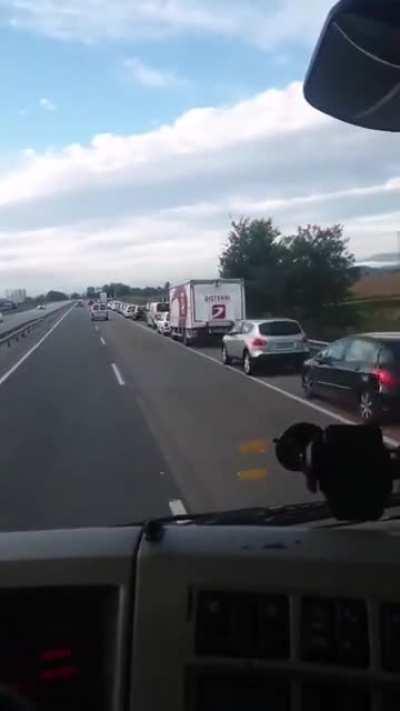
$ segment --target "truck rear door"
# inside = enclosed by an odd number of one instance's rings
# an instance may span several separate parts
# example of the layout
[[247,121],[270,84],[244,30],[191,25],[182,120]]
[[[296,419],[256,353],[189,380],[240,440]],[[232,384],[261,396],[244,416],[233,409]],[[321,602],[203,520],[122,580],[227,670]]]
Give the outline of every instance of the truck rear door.
[[226,332],[227,327],[231,326],[235,322],[241,320],[243,316],[242,311],[242,300],[241,285],[238,283],[230,283],[222,281],[194,284],[193,288],[194,294],[193,315],[195,324],[201,322],[210,326],[216,333],[220,328],[222,332]]

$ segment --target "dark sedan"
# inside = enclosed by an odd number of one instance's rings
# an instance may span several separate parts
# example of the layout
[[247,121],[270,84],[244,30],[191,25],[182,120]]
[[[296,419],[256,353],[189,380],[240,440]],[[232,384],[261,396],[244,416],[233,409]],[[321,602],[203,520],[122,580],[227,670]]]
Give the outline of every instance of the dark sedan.
[[356,409],[362,421],[366,423],[377,423],[383,420],[387,414],[395,415],[400,412],[400,332],[389,332],[385,333],[373,333],[350,336],[334,342],[304,363],[302,377],[303,387],[307,398],[318,396]]

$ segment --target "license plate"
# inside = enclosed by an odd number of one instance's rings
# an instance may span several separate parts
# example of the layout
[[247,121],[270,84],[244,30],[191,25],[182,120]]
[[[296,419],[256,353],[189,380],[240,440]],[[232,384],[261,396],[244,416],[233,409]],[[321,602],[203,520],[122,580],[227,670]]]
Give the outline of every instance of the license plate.
[[279,342],[275,344],[275,349],[278,350],[293,350],[295,346],[296,345],[292,342]]

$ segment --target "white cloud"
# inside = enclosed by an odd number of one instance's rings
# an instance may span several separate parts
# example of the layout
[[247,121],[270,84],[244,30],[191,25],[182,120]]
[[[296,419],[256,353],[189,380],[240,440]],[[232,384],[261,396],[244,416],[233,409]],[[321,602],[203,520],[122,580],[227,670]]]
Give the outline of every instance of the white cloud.
[[42,109],[49,112],[53,112],[56,111],[57,107],[54,102],[49,99],[45,97],[44,97],[40,99],[39,104]]
[[184,86],[187,82],[172,72],[158,69],[143,62],[140,58],[135,57],[124,60],[124,66],[130,79],[134,82],[140,85],[148,88],[159,89],[170,88]]
[[59,151],[36,152],[30,148],[22,152],[13,170],[0,172],[0,273],[4,288],[23,281],[28,288],[54,286],[69,288],[115,279],[141,284],[216,275],[219,254],[229,228],[230,217],[247,216],[271,216],[286,233],[307,222],[326,224],[342,222],[358,256],[392,248],[399,223],[400,170],[398,166],[398,136],[369,132],[334,121],[312,110],[304,101],[300,83],[293,83],[284,90],[269,90],[232,106],[193,109],[180,116],[175,122],[142,134],[124,135],[103,134],[95,136],[88,145],[72,144]]
[[54,38],[90,42],[106,39],[114,40],[129,37],[143,37],[156,38],[185,32],[202,33],[229,37],[253,43],[265,49],[271,49],[286,41],[306,43],[314,39],[331,4],[332,0],[245,0],[145,0],[64,0],[0,0],[0,19],[17,29],[29,29]]

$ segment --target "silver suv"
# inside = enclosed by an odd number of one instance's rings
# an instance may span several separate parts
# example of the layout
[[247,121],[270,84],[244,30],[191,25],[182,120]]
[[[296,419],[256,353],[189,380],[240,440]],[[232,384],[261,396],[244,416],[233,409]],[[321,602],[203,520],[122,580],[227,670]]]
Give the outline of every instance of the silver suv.
[[242,362],[244,371],[250,375],[254,372],[257,366],[263,364],[271,364],[279,362],[287,362],[300,370],[304,361],[309,358],[310,354],[305,333],[298,322],[290,319],[262,319],[258,320],[247,320],[237,322],[231,331],[223,337],[222,350],[222,360],[227,366],[236,360]]

